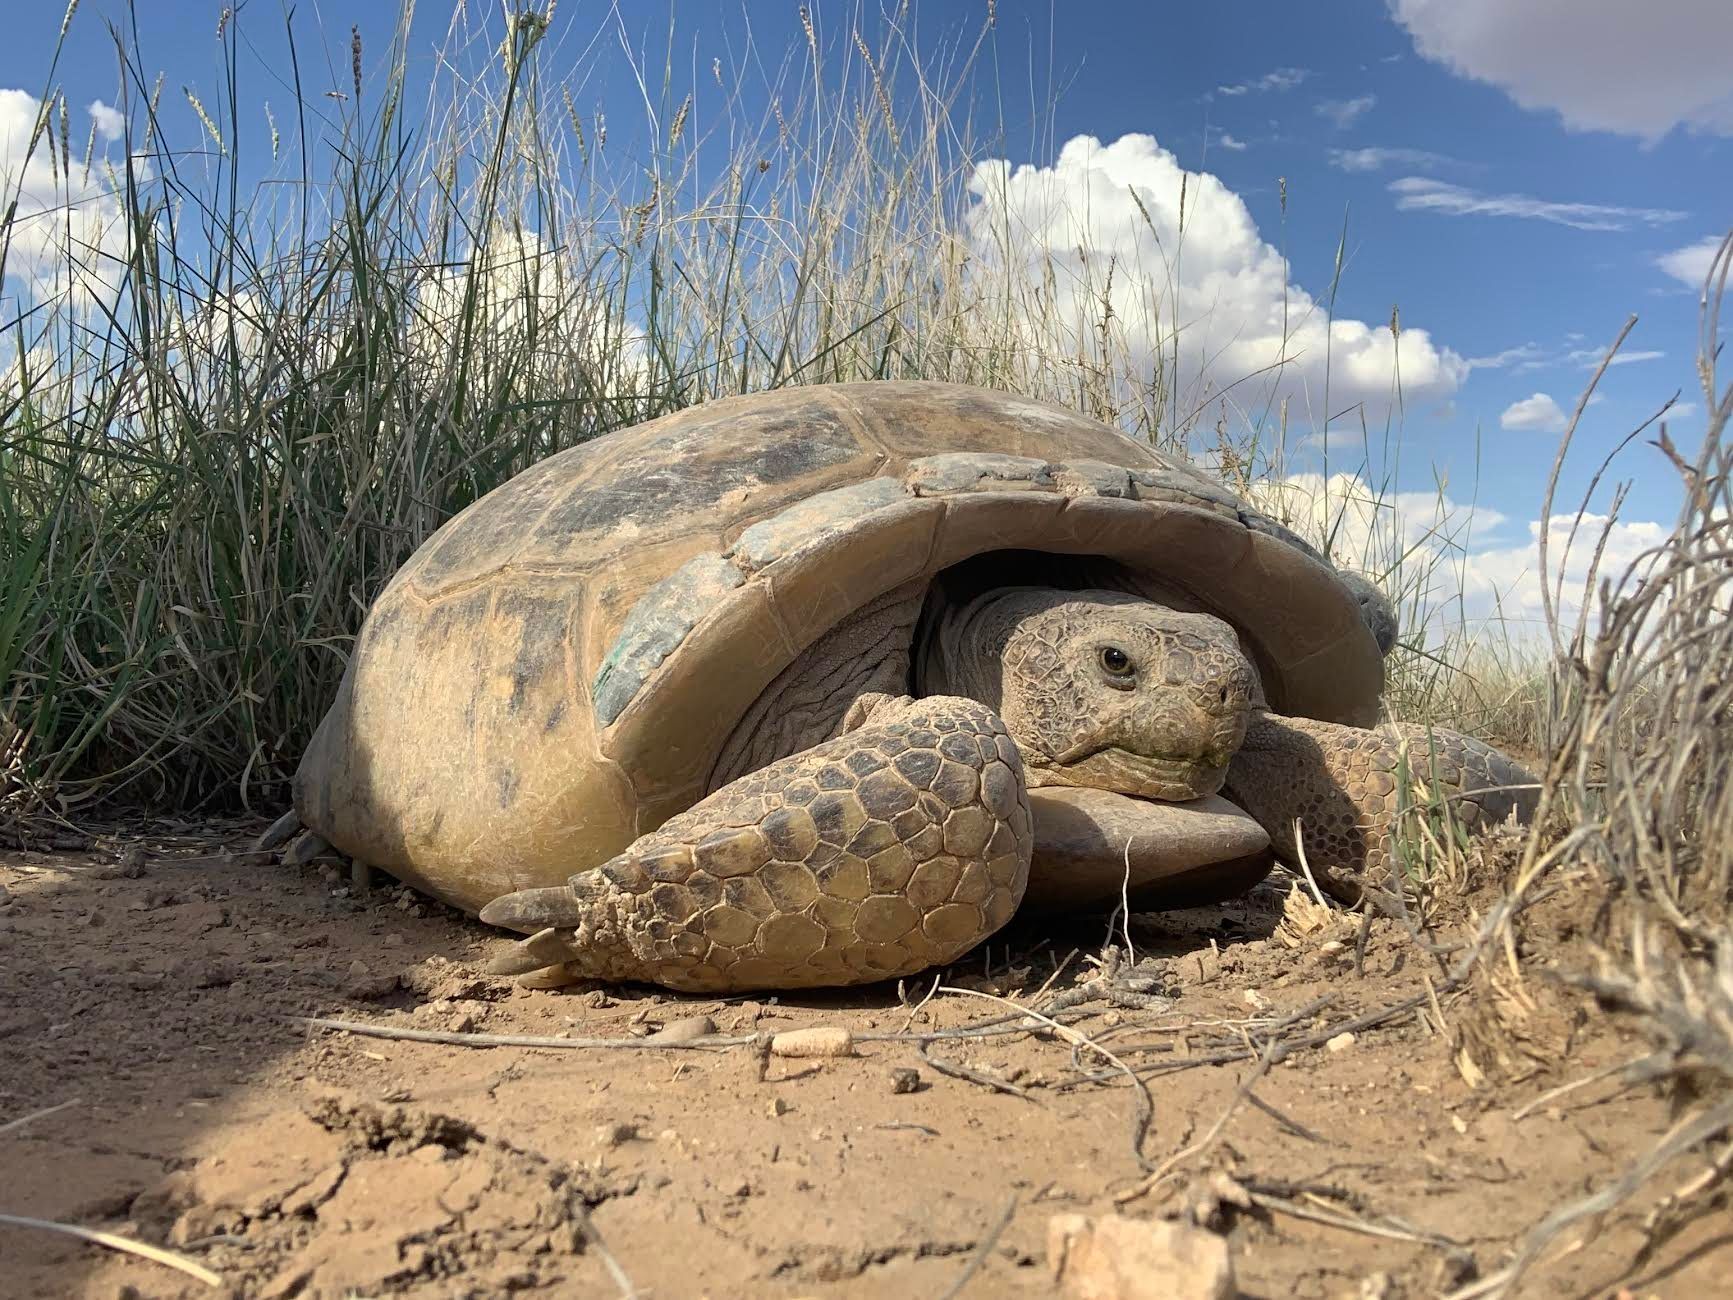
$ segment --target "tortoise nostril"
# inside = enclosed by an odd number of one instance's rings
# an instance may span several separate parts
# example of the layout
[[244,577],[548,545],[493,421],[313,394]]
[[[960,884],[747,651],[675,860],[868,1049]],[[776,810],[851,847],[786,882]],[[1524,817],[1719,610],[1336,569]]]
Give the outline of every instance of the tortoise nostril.
[[1220,688],[1219,695],[1219,701],[1224,705],[1228,702],[1229,694],[1229,689],[1225,684]]

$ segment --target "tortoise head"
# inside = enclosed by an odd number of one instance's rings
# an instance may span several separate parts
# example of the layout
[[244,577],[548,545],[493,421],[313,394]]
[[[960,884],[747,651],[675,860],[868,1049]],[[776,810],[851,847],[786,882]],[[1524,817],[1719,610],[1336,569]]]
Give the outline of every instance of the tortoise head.
[[929,686],[980,700],[997,709],[1020,748],[1031,784],[1085,786],[1146,799],[1184,801],[1215,793],[1222,787],[1229,762],[1244,738],[1254,687],[1254,674],[1230,625],[1210,615],[1175,611],[1142,597],[1117,592],[1011,588],[988,593],[950,613],[936,630],[944,681]]

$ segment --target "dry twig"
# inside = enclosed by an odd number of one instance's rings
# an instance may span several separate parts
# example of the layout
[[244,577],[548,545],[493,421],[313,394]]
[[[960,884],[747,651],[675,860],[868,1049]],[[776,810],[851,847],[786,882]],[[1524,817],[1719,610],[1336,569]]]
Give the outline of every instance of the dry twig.
[[185,1257],[163,1249],[112,1233],[36,1218],[0,1213],[0,1224],[53,1232],[74,1237],[118,1251],[146,1259],[179,1271],[211,1287],[222,1286],[222,1279],[220,1275]]

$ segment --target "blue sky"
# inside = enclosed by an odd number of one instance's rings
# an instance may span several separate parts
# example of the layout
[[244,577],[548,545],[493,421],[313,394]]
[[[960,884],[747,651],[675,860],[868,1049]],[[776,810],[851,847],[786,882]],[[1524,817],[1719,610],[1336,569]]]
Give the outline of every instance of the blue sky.
[[[1521,559],[1559,430],[1604,348],[1632,312],[1641,319],[1583,422],[1573,482],[1581,482],[1604,451],[1680,389],[1682,409],[1668,424],[1677,442],[1694,446],[1705,418],[1693,366],[1703,242],[1733,226],[1733,6],[1722,0],[1419,0],[1190,4],[1038,4],[1001,0],[974,116],[1004,125],[996,153],[1030,171],[1006,203],[1033,202],[1031,185],[1157,185],[1177,169],[1214,176],[1188,235],[1238,279],[1224,311],[1255,311],[1262,289],[1246,271],[1270,244],[1287,253],[1289,285],[1323,297],[1346,220],[1346,264],[1335,312],[1371,326],[1369,350],[1396,305],[1405,331],[1402,366],[1412,383],[1401,428],[1402,486],[1429,497],[1435,471],[1446,476],[1452,498],[1479,503],[1483,547]],[[794,3],[622,5],[620,22],[657,66],[672,14],[677,63],[706,72],[713,56],[734,67],[752,42],[766,63],[802,37]],[[139,24],[146,68],[163,71],[171,108],[185,113],[180,85],[208,99],[220,82],[216,4],[141,0]],[[387,0],[300,5],[302,74],[315,93],[348,83],[348,30],[355,23],[373,50],[385,46],[398,8]],[[57,77],[73,106],[116,102],[115,60],[104,23],[125,10],[113,0],[83,0]],[[39,95],[62,12],[41,3],[14,11],[0,55],[0,87]],[[283,111],[289,101],[281,6],[256,2],[244,9],[243,85]],[[1653,450],[1637,444],[1618,464],[1634,483],[1624,517],[1633,523],[1671,519],[1676,483]],[[929,52],[975,38],[986,0],[926,0],[909,26]],[[636,82],[620,59],[591,60],[578,98],[623,125],[641,120]],[[606,5],[563,2],[556,13],[555,63],[611,21]],[[444,35],[450,4],[421,0],[409,48],[425,64]],[[820,33],[845,40],[854,7],[813,0]],[[1287,181],[1285,225],[1277,178]]]

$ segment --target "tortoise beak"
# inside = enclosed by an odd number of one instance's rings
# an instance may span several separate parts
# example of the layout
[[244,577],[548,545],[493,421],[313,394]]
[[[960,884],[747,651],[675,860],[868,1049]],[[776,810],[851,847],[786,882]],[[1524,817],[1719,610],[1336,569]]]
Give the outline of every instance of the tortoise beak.
[[1167,802],[1184,802],[1219,793],[1227,777],[1227,756],[1206,755],[1175,757],[1145,755],[1110,744],[1079,755],[1066,755],[1056,760],[1025,757],[1025,769],[1031,786],[1068,786],[1088,788],[1144,800]]

